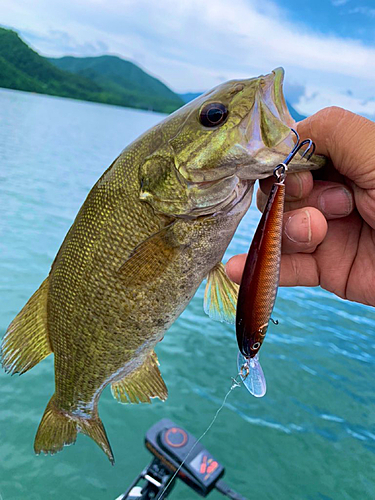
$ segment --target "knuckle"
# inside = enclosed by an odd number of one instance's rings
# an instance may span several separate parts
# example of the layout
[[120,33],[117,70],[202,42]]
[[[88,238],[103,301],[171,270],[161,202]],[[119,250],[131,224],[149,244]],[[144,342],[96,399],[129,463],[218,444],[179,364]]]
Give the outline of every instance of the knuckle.
[[291,264],[292,272],[294,276],[294,280],[297,286],[299,284],[300,280],[300,276],[301,272],[299,264],[297,259],[293,256],[291,256]]

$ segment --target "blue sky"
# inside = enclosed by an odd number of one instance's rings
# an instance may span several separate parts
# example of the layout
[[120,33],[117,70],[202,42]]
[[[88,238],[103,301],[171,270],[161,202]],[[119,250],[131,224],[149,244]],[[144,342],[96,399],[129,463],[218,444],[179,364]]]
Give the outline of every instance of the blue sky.
[[276,67],[283,66],[286,71],[286,95],[300,113],[310,114],[327,105],[338,105],[375,119],[375,0],[318,0],[310,1],[284,0],[152,0],[66,0],[62,2],[47,0],[2,0],[2,25],[18,30],[26,41],[42,54],[52,56],[72,55],[83,56],[111,53],[132,60],[179,92],[205,90],[227,79],[252,77],[269,72]]

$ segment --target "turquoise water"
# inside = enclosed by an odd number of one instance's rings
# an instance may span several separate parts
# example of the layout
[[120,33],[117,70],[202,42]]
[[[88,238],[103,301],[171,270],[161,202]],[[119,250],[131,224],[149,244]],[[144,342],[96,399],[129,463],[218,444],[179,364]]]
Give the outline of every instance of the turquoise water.
[[[226,481],[249,499],[282,500],[375,499],[375,309],[342,301],[319,289],[280,289],[274,315],[281,323],[270,329],[261,356],[269,390],[263,399],[252,398],[243,387],[232,392],[214,426],[202,442],[226,467]],[[156,401],[149,405],[121,405],[115,402],[107,388],[101,397],[100,412],[116,457],[116,464],[113,468],[97,446],[85,436],[79,435],[75,445],[52,457],[34,456],[32,447],[35,433],[47,402],[53,391],[53,358],[48,358],[22,377],[0,374],[0,495],[3,500],[30,499],[115,499],[148,462],[150,457],[143,444],[144,433],[153,423],[164,417],[174,420],[198,436],[203,432],[218,408],[236,372],[236,343],[233,328],[214,322],[204,315],[202,305],[203,287],[157,348],[162,373],[170,394],[167,403]],[[52,260],[88,191],[103,171],[130,141],[161,119],[163,115],[0,89],[0,333],[4,333],[8,324],[48,273]],[[246,251],[258,220],[258,212],[252,207],[242,222],[226,256]],[[183,484],[178,484],[170,498],[184,500],[199,498]],[[212,500],[223,498],[219,493],[211,493]]]

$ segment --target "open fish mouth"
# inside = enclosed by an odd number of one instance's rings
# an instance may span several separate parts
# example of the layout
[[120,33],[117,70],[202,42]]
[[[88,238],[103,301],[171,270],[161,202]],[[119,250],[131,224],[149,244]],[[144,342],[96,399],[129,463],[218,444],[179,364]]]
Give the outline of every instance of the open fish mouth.
[[[193,172],[194,181],[189,183],[188,189],[190,204],[193,208],[189,215],[194,216],[216,213],[223,210],[228,211],[242,198],[243,192],[250,190],[255,181],[271,176],[276,166],[284,161],[295,145],[296,135],[292,130],[295,126],[295,122],[289,112],[283,93],[284,69],[278,68],[271,73],[248,81],[253,83],[254,93],[248,96],[255,100],[246,115],[239,124],[238,142],[233,145],[228,155],[222,159],[223,164],[214,169],[207,170],[203,169]],[[305,151],[303,147],[288,165],[289,173],[320,168],[324,163],[324,157],[314,156],[308,159],[301,157]]]
[[[241,127],[245,140],[243,147],[247,152],[249,159],[249,163],[243,167],[238,174],[241,179],[254,180],[262,179],[271,175],[276,165],[282,162],[294,146],[296,137],[291,129],[295,127],[295,121],[291,116],[284,97],[283,88],[284,72],[283,68],[277,68],[269,74],[259,78],[259,83],[256,91],[253,109],[243,121]],[[290,172],[316,169],[322,167],[325,161],[323,157],[314,155],[308,160],[302,158],[303,149],[291,162],[288,168]]]

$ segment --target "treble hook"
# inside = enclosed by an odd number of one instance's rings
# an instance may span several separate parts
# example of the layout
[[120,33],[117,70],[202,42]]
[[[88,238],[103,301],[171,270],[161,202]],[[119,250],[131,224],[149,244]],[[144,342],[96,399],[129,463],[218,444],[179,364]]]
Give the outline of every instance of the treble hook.
[[292,129],[290,130],[296,135],[297,141],[292,150],[288,155],[284,161],[278,165],[276,167],[273,172],[274,176],[277,178],[278,182],[284,183],[286,175],[287,167],[290,162],[295,156],[302,148],[303,146],[308,145],[307,147],[301,156],[301,159],[305,157],[308,152],[311,148],[311,151],[307,159],[308,162],[310,160],[315,151],[315,146],[314,142],[310,139],[306,139],[300,143],[300,139],[299,135],[296,130]]

